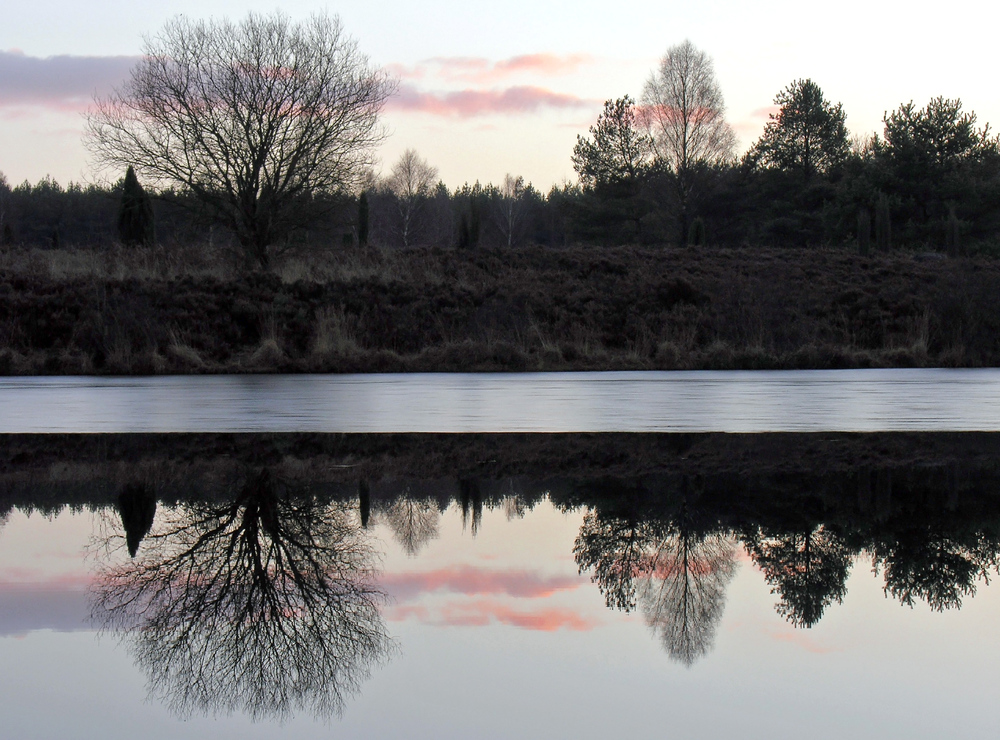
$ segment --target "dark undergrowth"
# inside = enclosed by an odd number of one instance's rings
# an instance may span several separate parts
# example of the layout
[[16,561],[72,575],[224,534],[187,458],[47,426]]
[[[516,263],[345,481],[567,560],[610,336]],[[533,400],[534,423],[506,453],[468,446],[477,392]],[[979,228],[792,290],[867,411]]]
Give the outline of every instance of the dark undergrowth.
[[338,252],[286,261],[269,274],[246,274],[193,248],[183,255],[154,250],[130,252],[38,251],[0,254],[0,374],[147,374],[289,372],[522,371],[638,369],[757,369],[940,366],[1000,366],[1000,261],[983,257],[949,259],[901,251],[862,257],[848,250],[609,248],[533,248],[465,252],[437,249]]

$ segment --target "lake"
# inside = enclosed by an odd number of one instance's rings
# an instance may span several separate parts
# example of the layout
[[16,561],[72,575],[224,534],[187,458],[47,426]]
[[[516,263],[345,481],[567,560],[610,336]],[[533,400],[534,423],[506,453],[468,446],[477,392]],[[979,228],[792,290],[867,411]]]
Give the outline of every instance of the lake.
[[804,731],[818,738],[990,737],[995,731],[1000,590],[991,584],[1000,562],[1000,435],[986,434],[520,434],[8,435],[0,443],[0,699],[6,735],[18,738],[312,738],[623,737],[665,733],[682,737],[787,737]]
[[135,378],[38,377],[0,379],[0,433],[221,432],[451,432],[659,432],[1000,431],[1000,370],[879,370],[740,372],[619,372],[605,373],[235,376],[191,376]]

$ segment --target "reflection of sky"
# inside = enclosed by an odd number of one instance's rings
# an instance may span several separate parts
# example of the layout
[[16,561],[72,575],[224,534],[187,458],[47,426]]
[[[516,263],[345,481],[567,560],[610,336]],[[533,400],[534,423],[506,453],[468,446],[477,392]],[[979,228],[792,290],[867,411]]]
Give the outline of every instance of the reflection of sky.
[[1000,431],[1000,370],[889,369],[879,370],[744,372],[631,372],[609,373],[202,376],[142,378],[0,378],[0,433],[224,432],[755,432]]
[[[773,611],[774,598],[760,574],[744,562],[731,584],[714,651],[689,669],[670,661],[639,616],[609,611],[588,577],[581,578],[570,553],[583,515],[561,513],[544,503],[521,519],[507,521],[502,511],[485,511],[476,537],[462,529],[461,513],[454,506],[441,516],[438,538],[426,543],[417,557],[408,557],[385,525],[374,530],[386,546],[384,583],[396,598],[386,613],[402,654],[374,675],[332,728],[302,718],[283,726],[251,725],[238,717],[177,722],[158,705],[145,702],[144,679],[112,637],[75,630],[85,615],[80,586],[88,578],[88,564],[79,557],[93,526],[92,515],[65,512],[51,521],[14,512],[0,534],[0,707],[5,736],[20,738],[321,738],[614,737],[641,736],[782,738],[804,733],[817,738],[992,737],[1000,641],[994,629],[1000,615],[1000,590],[985,587],[957,613],[934,614],[921,604],[912,610],[886,598],[864,561],[855,565],[844,604],[831,606],[815,629],[794,630]],[[25,630],[29,617],[39,629]]]

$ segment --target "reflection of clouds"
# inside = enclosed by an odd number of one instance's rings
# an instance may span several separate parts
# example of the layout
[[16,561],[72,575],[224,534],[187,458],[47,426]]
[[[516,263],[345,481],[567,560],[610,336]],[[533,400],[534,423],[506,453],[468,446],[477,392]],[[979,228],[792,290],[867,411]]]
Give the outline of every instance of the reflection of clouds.
[[147,673],[151,695],[164,700],[179,714],[244,712],[252,718],[286,718],[295,710],[305,710],[322,717],[341,713],[346,698],[357,692],[373,667],[384,661],[392,647],[379,611],[386,597],[376,586],[377,560],[366,533],[357,525],[352,508],[345,504],[322,504],[307,496],[289,496],[264,472],[249,480],[232,502],[191,504],[161,513],[134,560],[124,558],[122,535],[98,543],[97,551],[109,553],[99,562],[97,581],[91,594],[93,618],[103,627],[122,631],[130,643],[136,662]]
[[387,574],[380,581],[380,585],[398,600],[410,599],[430,592],[443,591],[468,595],[504,595],[519,598],[546,598],[559,591],[571,590],[579,587],[583,581],[578,576],[544,576],[538,573],[524,570],[498,570],[482,569],[471,566],[458,566],[422,572]]
[[88,614],[85,584],[61,581],[47,583],[0,583],[0,637],[19,636],[38,630],[52,630],[58,632],[70,632],[92,629],[86,620]]
[[726,588],[736,572],[736,540],[731,536],[717,533],[694,537],[682,532],[675,532],[659,542],[647,564],[646,573],[637,586],[638,603],[648,624],[660,638],[670,657],[689,666],[710,651],[724,610]]
[[494,599],[476,599],[448,602],[439,606],[401,605],[388,610],[387,618],[393,621],[404,621],[408,619],[415,619],[425,624],[442,627],[483,627],[498,623],[527,630],[549,632],[564,629],[572,631],[589,631],[600,623],[570,608],[558,607],[530,608],[518,608]]

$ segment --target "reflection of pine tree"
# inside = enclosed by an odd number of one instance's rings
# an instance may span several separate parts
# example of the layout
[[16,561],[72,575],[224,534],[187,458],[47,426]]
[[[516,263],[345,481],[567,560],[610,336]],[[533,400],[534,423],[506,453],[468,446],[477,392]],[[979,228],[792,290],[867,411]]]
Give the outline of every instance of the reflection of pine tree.
[[460,500],[463,531],[468,527],[473,537],[477,535],[481,525],[483,504],[480,488],[477,482],[473,480],[461,480],[459,484],[460,488]]
[[804,532],[776,533],[757,532],[747,538],[746,545],[754,562],[763,572],[773,594],[781,596],[775,610],[797,627],[811,627],[819,621],[826,607],[835,602],[840,604],[846,594],[846,582],[854,555],[850,548],[833,532],[820,525],[813,530]]
[[975,595],[978,579],[987,580],[990,571],[996,570],[1000,561],[1000,543],[980,531],[966,533],[945,531],[937,525],[907,528],[879,538],[871,549],[874,571],[885,570],[885,592],[900,600],[904,604],[912,607],[916,600],[923,600],[935,611],[961,607],[962,598]]
[[635,580],[645,566],[648,552],[657,538],[657,529],[651,522],[635,518],[625,518],[601,515],[592,510],[586,513],[573,551],[580,573],[593,569],[593,580],[598,586],[609,608],[615,608],[628,612],[636,607],[636,591]]
[[417,500],[401,495],[382,513],[382,518],[393,532],[395,539],[409,556],[415,556],[423,546],[438,536],[438,525],[440,514],[437,504],[432,500]]
[[168,702],[179,714],[243,711],[254,719],[266,717],[286,718],[295,710],[308,710],[321,717],[341,712],[346,697],[356,692],[373,667],[384,660],[391,647],[379,609],[385,597],[375,586],[376,557],[350,506],[321,504],[310,497],[281,493],[266,470],[248,482],[228,504],[196,503],[163,512],[134,561],[117,559],[111,542],[99,543],[98,551],[108,552],[92,592],[93,618],[104,627],[120,630],[130,639],[137,664],[147,672],[151,694]]
[[725,591],[736,571],[735,540],[729,535],[718,533],[697,536],[688,531],[675,529],[670,535],[659,542],[645,569],[646,574],[638,586],[638,601],[648,624],[660,638],[670,657],[688,666],[710,651],[725,607]]
[[126,535],[127,548],[131,557],[135,557],[139,546],[142,540],[150,531],[154,522],[156,507],[156,496],[149,487],[134,483],[126,486],[118,497],[118,508]]

